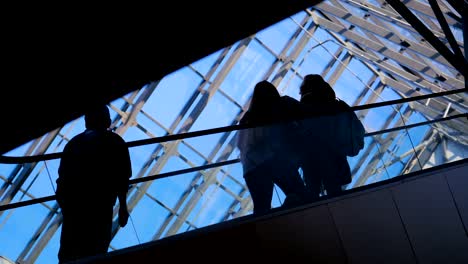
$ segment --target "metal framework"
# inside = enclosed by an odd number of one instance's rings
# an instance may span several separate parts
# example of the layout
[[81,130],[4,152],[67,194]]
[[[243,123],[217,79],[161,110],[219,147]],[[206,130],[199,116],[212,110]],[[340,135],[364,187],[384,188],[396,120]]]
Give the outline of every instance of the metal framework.
[[[408,125],[415,122],[443,118],[466,113],[466,63],[463,37],[465,14],[461,13],[457,1],[409,0],[403,4],[399,1],[327,0],[273,26],[221,50],[207,60],[212,67],[204,68],[194,63],[173,74],[178,77],[190,75],[190,80],[196,79],[180,110],[169,123],[151,108],[145,108],[154,97],[161,96],[158,92],[166,84],[165,79],[147,85],[112,103],[111,107],[115,115],[113,122],[117,133],[125,137],[138,131],[139,139],[159,137],[237,123],[249,104],[248,96],[257,80],[270,79],[284,94],[297,95],[297,85],[305,74],[314,71],[322,75],[337,90],[337,95],[349,96],[348,104],[365,105],[397,98],[405,98],[456,90],[461,92],[444,96],[381,108],[365,109],[356,112],[370,132]],[[184,178],[183,185],[176,191],[167,190],[172,199],[162,198],[158,195],[167,192],[155,180],[133,184],[129,190],[128,205],[133,217],[131,226],[121,231],[116,223],[111,248],[116,249],[172,235],[249,214],[253,205],[239,169],[239,163],[202,170],[192,174],[172,176]],[[465,116],[412,129],[398,130],[367,137],[365,148],[351,161],[353,180],[348,189],[440,164],[466,158],[468,150],[468,123]],[[182,161],[177,169],[201,166],[236,158],[235,130],[202,140],[210,143],[211,149],[201,151],[200,142],[188,139],[176,140],[133,148],[131,154],[139,163],[134,165],[134,179],[174,170],[173,160]],[[0,167],[0,196],[2,205],[52,194],[55,179],[50,172],[56,169],[57,161],[29,163]],[[55,256],[58,245],[57,235],[61,225],[61,215],[55,200],[35,205],[35,210],[41,210],[40,217],[29,221],[27,238],[15,241],[20,249],[15,256],[5,256],[21,263],[31,263]],[[24,156],[59,152],[73,135],[80,121],[77,120],[28,144]],[[208,111],[218,111],[219,97],[230,105],[229,120],[223,123],[212,119],[207,126]],[[0,212],[0,235],[8,229],[17,211],[29,210],[25,207]],[[266,38],[272,28],[279,30],[284,43],[277,44],[275,37]],[[34,189],[42,181],[51,181],[52,189],[48,191]],[[342,86],[350,77],[359,87]],[[201,220],[201,215],[208,211],[212,218]],[[153,222],[142,219],[142,209]],[[134,235],[138,241],[120,241]],[[242,88],[233,84],[232,79],[241,81]],[[373,118],[377,113],[379,124],[377,128]],[[224,204],[216,204],[222,195]],[[178,93],[177,87],[172,87],[173,93]],[[147,208],[159,208],[153,212]]]

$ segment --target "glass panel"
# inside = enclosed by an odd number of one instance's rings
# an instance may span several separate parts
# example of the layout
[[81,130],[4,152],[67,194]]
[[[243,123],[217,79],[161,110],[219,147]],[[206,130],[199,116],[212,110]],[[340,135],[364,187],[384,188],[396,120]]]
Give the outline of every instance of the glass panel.
[[60,134],[61,134],[67,138],[68,140],[72,138],[85,130],[86,127],[85,126],[84,117],[81,117],[71,122],[66,125],[61,129]]
[[283,80],[278,87],[278,91],[279,90],[281,95],[286,95],[291,97],[297,100],[300,100],[300,97],[299,88],[302,81],[302,78],[301,78],[292,71],[289,71],[286,76]]
[[437,67],[436,71],[440,71],[445,74],[453,78],[460,78],[459,74],[454,68],[449,65],[443,64],[435,60],[432,60],[431,63]]
[[[297,29],[298,27],[294,22],[289,19],[285,19],[257,33],[257,38],[270,48],[277,55],[279,55],[284,47],[290,39]],[[302,21],[297,19],[301,17],[293,17],[298,22]]]
[[350,63],[343,72],[340,76],[333,88],[335,92],[337,97],[349,104],[351,107],[357,99],[362,90],[366,87],[368,81],[373,74],[367,67],[356,59],[352,59]]
[[446,157],[445,157],[447,162],[451,162],[459,160],[468,158],[468,148],[464,145],[457,142],[452,141],[448,141],[447,144],[445,151],[446,153]]
[[156,120],[152,119],[145,114],[143,113],[139,113],[136,117],[136,121],[137,121],[140,129],[150,138],[163,136],[167,134],[167,132],[164,128],[160,126],[159,122],[156,122]]
[[216,184],[211,184],[208,188],[199,202],[202,206],[198,212],[192,212],[196,214],[193,220],[194,224],[200,228],[206,226],[218,223],[223,220],[226,214],[227,210],[227,206],[232,203],[234,199]]
[[[327,65],[331,60],[335,60],[334,55],[339,47],[331,36],[327,32],[320,28],[318,28],[313,35],[307,45],[308,45],[307,51],[303,50],[298,60],[301,64],[297,66],[297,72],[302,76],[312,73],[321,74],[327,66]],[[317,45],[321,43],[321,45]]]
[[[232,125],[235,118],[239,111],[237,106],[235,105],[224,96],[219,93],[215,93],[201,114],[196,120],[190,131],[196,131],[218,127],[222,127]],[[203,136],[195,138],[189,138],[184,141],[192,146],[205,156],[209,157],[211,152],[216,145],[220,143],[219,141],[223,135],[219,133],[217,134]]]
[[[159,179],[153,182],[148,190],[148,193],[153,196],[160,200],[163,204],[172,208],[174,207],[181,196],[189,189],[192,182],[197,174],[196,172],[191,172],[193,173],[189,173],[176,176]],[[178,157],[171,157],[167,163],[163,167],[161,173],[184,169],[189,168],[188,164],[184,162]]]
[[2,187],[8,180],[8,179],[15,169],[17,169],[19,165],[15,164],[4,164],[0,163],[0,180]]
[[165,127],[169,128],[188,100],[196,90],[196,89],[203,79],[190,69],[185,67],[163,78],[156,88],[153,93],[144,105],[142,109],[154,118],[161,122]]
[[45,152],[45,154],[61,152],[63,151],[63,149],[68,141],[69,140],[67,140],[60,136],[58,136],[54,138],[52,142],[49,146]]
[[[386,39],[386,38],[381,37],[378,35],[374,35],[380,42],[379,44],[383,45],[384,47],[394,51],[394,52],[398,52],[402,47],[402,46],[395,43]],[[379,52],[379,50],[374,50],[377,52]]]
[[221,53],[221,51],[219,51],[199,60],[192,64],[192,68],[193,67],[204,76],[206,77],[206,76],[210,70],[215,64]]
[[271,67],[275,61],[277,59],[255,40],[253,40],[248,46],[248,47],[242,54],[239,59],[230,71],[220,88],[236,101],[241,106],[245,105],[251,94],[254,86],[259,81],[264,78],[265,74]]
[[55,261],[58,261],[58,257],[57,257],[59,249],[60,243],[61,226],[59,226],[57,230],[54,233],[50,240],[42,251],[38,258],[34,263],[37,264],[44,264],[55,263]]
[[39,162],[23,186],[27,189],[29,193],[35,197],[40,197],[47,196],[55,194],[56,186],[56,181],[58,177],[59,159],[55,160],[45,161]]
[[354,157],[347,157],[348,162],[350,166],[352,178],[352,182],[344,186],[344,189],[350,189],[356,186],[357,182],[360,178],[363,173],[369,166],[370,162],[372,162],[375,156],[379,154],[379,149],[376,145],[376,141],[371,137],[364,137],[364,148]]
[[235,131],[233,132],[229,132],[223,136],[226,137],[226,138],[220,147],[220,149],[214,157],[213,160],[218,161],[223,161],[227,160],[230,155],[235,148],[235,139],[236,133]]
[[[127,104],[125,100],[123,98],[119,98],[113,101],[108,105],[112,106],[109,108],[116,107],[118,109],[122,109],[122,107],[123,107]],[[115,117],[113,116],[111,115],[111,117]]]
[[192,163],[197,166],[201,166],[205,164],[207,160],[206,161],[206,157],[202,156],[197,150],[188,145],[184,142],[182,140],[182,142],[178,144],[178,150],[181,156]]
[[228,170],[222,170],[222,172],[226,172],[228,174],[222,173],[218,174],[218,181],[222,183],[227,189],[234,193],[238,195],[243,191],[244,191],[246,187],[242,172],[242,166],[240,163],[237,163],[224,167]]
[[451,31],[453,34],[455,38],[458,42],[463,43],[463,30],[457,27],[453,26],[449,26]]
[[[130,156],[131,160],[132,170],[132,178],[137,177],[137,176],[142,168],[146,168],[150,164],[147,164],[148,159],[152,156],[155,151],[158,150],[153,158],[155,158],[162,155],[161,150],[161,144],[148,144],[146,145],[138,146],[130,148],[129,149]],[[131,125],[123,136],[123,137],[126,142],[130,142],[145,139],[149,137],[138,128]]]
[[111,246],[118,249],[124,248],[153,240],[154,230],[158,230],[156,229],[163,224],[164,217],[161,216],[166,216],[170,213],[167,209],[146,196],[144,196],[132,211],[127,226],[121,228],[111,242]]
[[[40,204],[33,205],[4,211],[0,217],[0,226],[2,227],[0,230],[0,241],[3,241],[2,246],[0,249],[0,255],[5,256],[10,259],[16,261],[16,260],[22,252],[25,245],[30,241],[49,211],[46,207]],[[50,254],[55,256],[53,263],[57,261],[57,255],[58,251],[49,253]],[[51,249],[58,249],[56,246]],[[49,262],[41,262],[44,263],[50,263],[50,259]]]
[[31,141],[12,150],[2,155],[7,156],[23,156],[27,154],[28,150],[32,144],[33,141],[36,141],[34,140],[32,141]]
[[[239,201],[235,203],[236,199],[242,199],[249,196],[249,190],[245,188],[241,162],[221,168],[212,181],[205,182],[211,178],[206,178],[214,169],[209,169],[204,172],[205,176],[194,178],[199,172],[194,172],[155,180],[151,185],[147,193],[131,212],[132,217],[127,227],[121,229],[112,241],[111,248],[119,249],[151,241],[163,225],[171,210],[175,210],[178,214],[171,219],[158,237],[164,237],[171,228],[175,228],[175,233],[182,233],[192,229],[214,224],[227,219],[232,219],[232,214],[228,210],[232,205],[234,210],[239,210]],[[421,170],[414,155],[414,149],[419,150],[418,146],[423,143],[432,127],[428,126],[421,126],[415,128],[387,133],[394,134],[391,141],[386,142],[381,135],[377,135],[365,138],[365,146],[356,157],[347,157],[353,176],[353,180],[346,188],[350,189],[389,179],[410,171]],[[429,157],[425,168],[467,157],[467,148],[453,142],[448,144],[445,161],[436,153]],[[43,162],[39,162],[32,175],[38,175],[30,191],[36,195],[47,195],[39,192],[44,190],[50,182],[46,176]],[[161,164],[160,174],[192,167],[185,160],[174,156],[170,158],[166,164]],[[275,185],[272,196],[272,208],[278,208],[284,203],[285,195],[279,187]],[[41,261],[55,256],[58,249],[57,235],[55,234],[54,243],[41,257]],[[192,209],[186,221],[177,226],[176,221],[188,207]],[[411,124],[426,120],[419,114],[414,114],[406,121]],[[11,217],[4,213],[0,220],[4,226],[21,223],[12,223]],[[19,249],[8,247],[8,252],[13,252],[4,255],[13,259],[19,255]],[[56,171],[58,160],[48,161],[49,169]],[[48,211],[44,206],[36,223],[39,224]],[[37,227],[29,228],[29,237],[25,235],[22,244],[26,243]],[[15,230],[10,227],[0,229],[0,240],[3,231]],[[193,160],[197,153],[187,154],[188,160]],[[186,147],[180,148],[181,152],[188,153],[192,150]],[[35,206],[29,206],[11,211],[18,212]],[[234,152],[228,158],[236,158],[239,152]],[[411,169],[406,163],[415,164]],[[137,185],[143,188],[144,182]],[[377,112],[387,116],[384,111]],[[252,214],[249,209],[245,214]],[[136,150],[144,147],[130,148]],[[181,201],[179,208],[176,204]],[[14,202],[19,200],[18,195]],[[380,142],[377,146],[374,142]]]
[[385,128],[384,124],[388,122],[386,118],[396,110],[391,106],[385,106],[383,107],[375,108],[368,110],[363,121],[362,121],[365,126],[367,130],[367,132],[373,132],[378,131]]
[[[297,14],[302,14],[307,17],[307,21],[304,25],[303,21],[304,21],[303,17],[294,16],[289,19],[296,25],[296,30],[300,30],[298,35],[297,36],[291,35],[291,37],[295,37],[291,40],[293,40],[292,45],[291,47],[295,47],[298,45],[300,45],[300,41],[303,41],[304,37],[308,37],[309,33],[306,31],[310,30],[316,26],[312,19],[308,14],[304,12],[301,12]],[[287,51],[286,56],[290,56],[297,51],[293,48],[289,48]]]
[[375,81],[368,87],[366,86],[362,89],[365,94],[364,95],[360,100],[361,101],[355,101],[353,105],[363,105],[368,104],[376,102],[370,99],[376,97],[377,100],[379,96],[375,96],[379,93],[375,90],[379,88],[381,84],[378,77],[377,77]]

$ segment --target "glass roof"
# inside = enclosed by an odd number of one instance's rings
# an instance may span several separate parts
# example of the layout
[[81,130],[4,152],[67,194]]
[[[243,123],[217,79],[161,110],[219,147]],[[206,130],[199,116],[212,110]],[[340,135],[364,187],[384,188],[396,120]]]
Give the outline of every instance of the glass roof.
[[[299,99],[299,85],[305,75],[313,73],[322,75],[333,87],[338,97],[353,106],[366,105],[394,100],[463,89],[466,85],[463,75],[451,64],[385,1],[328,0],[283,20],[251,36],[182,68],[121,98],[110,103],[114,129],[128,142],[236,125],[248,106],[254,85],[260,80],[267,79],[276,85],[281,94]],[[467,122],[466,117],[447,120],[443,119],[467,113],[466,92],[455,93],[443,96],[355,111],[363,123],[367,133],[365,148],[356,156],[349,159],[354,181],[346,187],[350,189],[422,169],[466,158],[468,153]],[[117,231],[111,243],[110,251],[135,245],[251,214],[253,206],[242,175],[242,167],[238,161],[232,164],[194,171],[134,184],[127,195],[131,215],[130,224]],[[54,200],[0,212],[0,255],[12,260],[40,263],[53,263],[57,261],[61,218],[57,204]],[[182,139],[130,147],[134,179],[202,166],[219,162],[235,160],[240,156],[234,144],[236,130]],[[31,163],[17,164],[0,164],[0,193],[2,205],[54,195],[59,158]],[[80,118],[4,155],[6,156],[29,156],[61,152],[69,139],[84,130],[84,120]],[[447,37],[427,1],[408,0],[404,4],[449,48]],[[464,53],[463,33],[460,14],[445,1],[437,1],[457,42],[459,49]],[[273,207],[281,206],[284,196],[278,188],[274,194]],[[385,132],[385,129],[414,125],[414,127]],[[418,125],[422,122],[439,119],[443,121]]]

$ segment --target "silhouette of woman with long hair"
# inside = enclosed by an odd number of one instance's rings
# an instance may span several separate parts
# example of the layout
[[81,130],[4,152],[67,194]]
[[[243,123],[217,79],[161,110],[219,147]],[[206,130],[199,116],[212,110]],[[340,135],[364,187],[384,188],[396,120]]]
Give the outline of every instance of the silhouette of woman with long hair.
[[241,120],[240,124],[254,125],[256,127],[239,130],[238,141],[244,178],[252,198],[254,206],[253,214],[264,214],[271,210],[271,206],[274,184],[278,186],[284,193],[288,202],[285,206],[298,205],[307,199],[306,190],[298,169],[298,163],[289,147],[288,129],[291,129],[290,124],[283,121],[299,109],[299,102],[288,96],[281,97],[274,85],[267,81],[260,81],[254,88],[252,99],[248,110]]

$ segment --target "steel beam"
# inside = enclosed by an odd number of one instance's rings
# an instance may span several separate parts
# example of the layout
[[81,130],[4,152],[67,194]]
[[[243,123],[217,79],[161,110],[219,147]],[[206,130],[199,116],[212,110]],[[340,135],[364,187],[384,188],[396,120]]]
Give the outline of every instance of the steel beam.
[[[455,90],[463,88],[463,82],[446,75],[445,73],[440,72],[436,72],[428,66],[392,50],[388,47],[364,37],[341,25],[339,25],[337,20],[331,21],[312,14],[317,24],[326,29],[335,32],[359,45],[359,46],[368,48],[381,54],[385,57],[392,59],[405,66],[413,70],[412,74],[423,74],[433,79],[437,79],[441,76],[446,80],[450,79],[451,84],[454,85]],[[414,77],[412,77],[412,81],[419,83],[424,87],[429,88],[433,91],[437,91],[441,88],[419,76]],[[375,57],[373,61],[380,61],[380,58]],[[406,72],[405,75],[409,76]],[[400,72],[404,72],[400,70]]]
[[438,37],[433,34],[406,6],[398,0],[387,0],[388,3],[406,20],[434,47],[438,51],[443,55],[445,59],[451,63],[464,77],[466,81],[468,65],[467,61],[462,58],[457,56],[453,53],[440,41]]
[[[49,236],[43,236],[47,227],[52,219],[57,216],[57,212],[59,208],[59,206],[56,202],[54,206],[49,212],[36,231],[32,237],[26,245],[16,260],[20,263],[34,263],[37,258],[42,250],[48,242],[50,238],[56,230]],[[61,219],[61,213],[60,216]]]
[[[371,158],[365,169],[358,177],[358,178],[353,185],[353,187],[355,187],[362,186],[372,174],[371,173],[372,171],[377,165],[381,160],[384,154],[385,153],[381,150],[386,150],[393,143],[393,139],[394,139],[396,135],[401,133],[401,131],[395,131],[388,134],[383,144],[378,144],[381,146],[377,146],[378,150],[378,153],[372,157]],[[409,117],[412,113],[412,109],[408,108],[402,113],[402,114],[401,118],[400,118],[398,123],[402,122],[403,123],[402,119],[409,118]]]
[[[253,38],[253,35],[241,41],[231,56],[223,67],[223,68],[216,76],[213,82],[209,87],[207,93],[203,93],[204,99],[200,100],[198,104],[194,109],[190,115],[186,120],[187,120],[181,127],[180,133],[188,130],[198,117],[201,114],[202,110],[207,104],[212,95],[216,92],[229,71],[234,65],[248,45]],[[154,240],[162,234],[161,230],[165,229],[165,228],[172,219],[174,215],[169,215],[164,222],[159,230],[154,237]],[[191,188],[183,192],[188,195],[184,195],[179,200],[176,205],[177,210],[181,207],[190,192]],[[174,143],[170,143],[170,148],[174,150],[176,146]],[[198,181],[200,175],[194,177],[194,181]],[[164,157],[168,155],[164,155]]]
[[[0,202],[0,205],[4,205],[10,203],[11,201],[21,188],[23,183],[24,183],[38,163],[39,162],[31,163],[25,165],[18,176],[14,179],[11,186],[2,198]],[[44,154],[47,149],[48,148],[59,131],[59,129],[55,129],[55,130],[47,134],[41,142],[35,151],[34,155]],[[0,212],[0,216],[4,213]]]
[[[330,16],[329,18],[336,22],[333,18],[334,17],[340,18],[363,30],[363,32],[368,33],[368,36],[378,36],[387,40],[407,50],[410,50],[428,59],[436,61],[441,64],[450,69],[456,69],[434,49],[421,44],[407,37],[401,36],[397,30],[391,30],[389,23],[383,26],[383,23],[379,24],[370,22],[351,14],[346,10],[336,1],[332,1],[333,5],[328,4],[324,1],[313,8],[319,10]],[[434,75],[439,75],[443,74],[447,78],[445,82],[455,87],[460,86],[461,81],[448,76],[438,70]],[[371,41],[377,42],[375,39]]]
[[441,143],[440,135],[438,135],[436,131],[431,131],[426,134],[423,140],[424,141],[428,140],[432,137],[436,137],[436,140],[432,140],[430,144],[425,145],[423,148],[415,152],[410,160],[406,164],[406,165],[403,169],[401,175],[406,174],[418,170],[422,170],[439,144]]
[[428,0],[439,23],[451,47],[452,51],[456,57],[464,58],[460,48],[463,44],[464,43],[458,43],[453,34],[447,22],[445,17],[440,8],[436,0]]
[[[378,57],[372,57],[371,54],[365,52],[353,46],[348,43],[343,43],[352,54],[362,59],[362,62],[366,63],[369,65],[374,64],[384,71],[391,75],[397,75],[404,76],[409,79],[410,82],[413,77],[409,73],[390,64],[384,61],[377,61],[380,60]],[[404,82],[398,81],[386,75],[378,75],[384,83],[390,86],[396,90],[399,94],[401,96],[405,98],[409,96],[409,95],[416,96],[422,95],[418,90],[404,84]],[[446,103],[440,101],[441,99],[444,100],[446,98],[436,99],[430,100],[430,105],[422,105],[423,108],[429,106],[428,110],[434,111],[442,115],[447,107]],[[456,123],[461,125],[462,128],[467,125],[458,121]],[[457,113],[461,113],[460,111],[454,111]],[[460,127],[456,129],[460,130]]]

